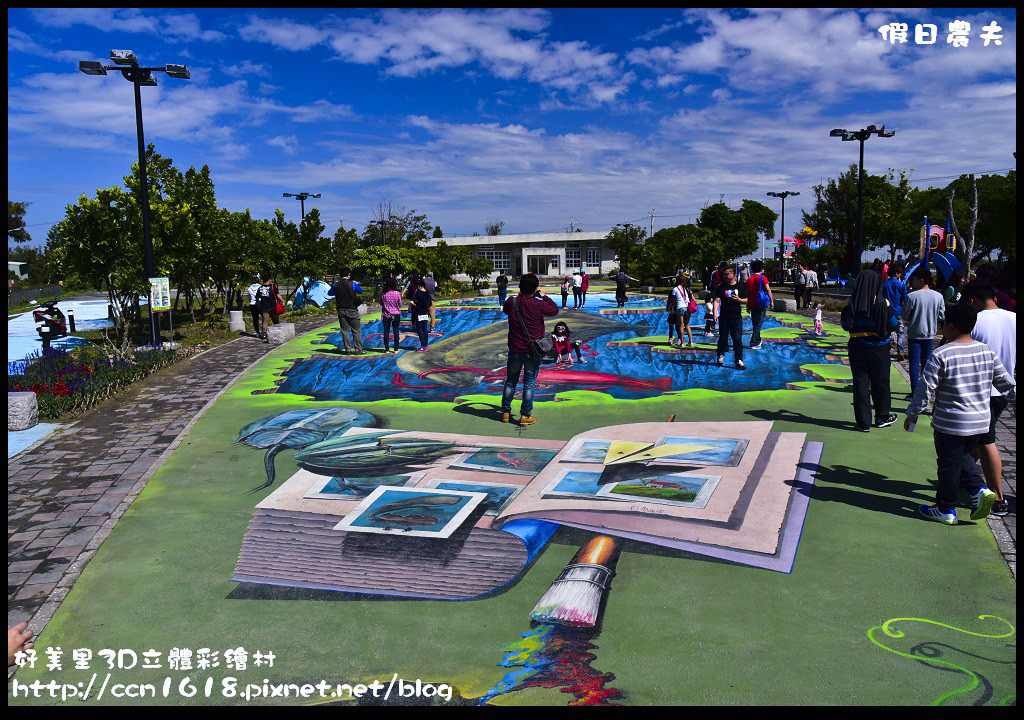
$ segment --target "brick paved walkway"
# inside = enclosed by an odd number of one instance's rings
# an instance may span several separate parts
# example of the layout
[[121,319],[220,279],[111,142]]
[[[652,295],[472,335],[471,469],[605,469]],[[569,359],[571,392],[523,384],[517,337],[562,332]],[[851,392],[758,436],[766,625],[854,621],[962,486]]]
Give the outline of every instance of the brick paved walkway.
[[[176,447],[206,405],[273,347],[250,337],[244,337],[190,358],[142,381],[138,387],[92,411],[8,462],[8,625],[30,619],[30,628],[38,635],[104,539],[170,451]],[[297,335],[336,322],[329,317],[318,317],[296,322]]]

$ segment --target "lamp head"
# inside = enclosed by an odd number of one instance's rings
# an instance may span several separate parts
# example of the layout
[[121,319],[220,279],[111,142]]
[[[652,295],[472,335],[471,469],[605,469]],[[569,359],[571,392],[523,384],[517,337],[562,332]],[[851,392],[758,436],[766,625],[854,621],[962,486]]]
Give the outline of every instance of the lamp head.
[[844,137],[848,132],[844,129],[834,129],[829,132],[831,137]]
[[113,62],[123,65],[138,65],[138,60],[133,51],[127,50],[111,50],[110,57]]
[[167,64],[165,68],[166,74],[171,77],[181,79],[190,79],[190,74],[186,66],[175,64]]
[[107,73],[101,62],[89,61],[80,61],[79,66],[80,71],[86,74],[93,75],[106,75]]

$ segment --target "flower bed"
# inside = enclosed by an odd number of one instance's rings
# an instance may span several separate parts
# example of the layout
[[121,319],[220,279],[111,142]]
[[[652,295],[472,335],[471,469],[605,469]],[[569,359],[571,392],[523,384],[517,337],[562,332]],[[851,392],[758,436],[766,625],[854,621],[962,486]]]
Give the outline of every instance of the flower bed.
[[97,348],[82,348],[70,352],[62,349],[52,348],[30,359],[22,374],[8,374],[8,392],[30,391],[36,393],[40,419],[53,419],[87,410],[124,388],[158,370],[168,366],[192,353],[177,350],[149,349],[136,351],[133,356],[119,358],[109,355]]

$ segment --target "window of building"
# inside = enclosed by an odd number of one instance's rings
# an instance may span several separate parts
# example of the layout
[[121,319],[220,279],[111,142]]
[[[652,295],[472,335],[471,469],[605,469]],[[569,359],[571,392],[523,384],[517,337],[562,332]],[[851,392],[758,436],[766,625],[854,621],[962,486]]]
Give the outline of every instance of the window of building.
[[601,257],[600,248],[588,247],[586,253],[586,262],[587,266],[596,267],[600,267]]
[[565,250],[565,256],[566,260],[565,262],[566,268],[577,268],[581,266],[581,252],[577,244],[575,249],[570,246]]
[[493,246],[489,247],[478,247],[476,252],[477,256],[489,259],[493,262],[494,270],[500,272],[507,272],[512,270],[511,263],[510,252],[506,250],[493,250]]

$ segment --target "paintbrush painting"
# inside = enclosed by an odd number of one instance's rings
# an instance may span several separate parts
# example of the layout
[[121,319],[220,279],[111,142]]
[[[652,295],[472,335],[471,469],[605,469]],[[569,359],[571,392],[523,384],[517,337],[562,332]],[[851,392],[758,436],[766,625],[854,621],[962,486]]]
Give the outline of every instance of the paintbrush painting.
[[460,455],[449,466],[454,468],[514,474],[528,476],[535,476],[556,456],[558,451],[527,448],[497,447],[485,447],[478,450]]
[[434,489],[382,487],[377,488],[333,528],[342,531],[400,535],[410,537],[446,538],[451,536],[487,497],[484,493],[476,493]]
[[599,498],[598,494],[601,487],[602,473],[598,472],[573,470],[564,470],[559,472],[543,491],[543,495],[554,497],[577,497],[591,499],[605,499],[614,500],[619,499],[611,496]]
[[479,481],[471,481],[437,478],[429,481],[425,487],[466,492],[484,493],[488,496],[480,505],[485,515],[496,515],[506,507],[522,490],[524,486],[502,483]]
[[721,478],[717,476],[656,472],[647,471],[638,477],[629,480],[601,486],[598,492],[598,497],[610,497],[614,499],[642,500],[647,502],[685,507],[704,508]]
[[423,477],[424,473],[413,473],[409,474],[387,475],[372,477],[350,478],[333,476],[327,479],[319,478],[302,497],[310,499],[343,499],[348,500],[365,497],[379,487],[386,486],[409,486],[414,485]]

